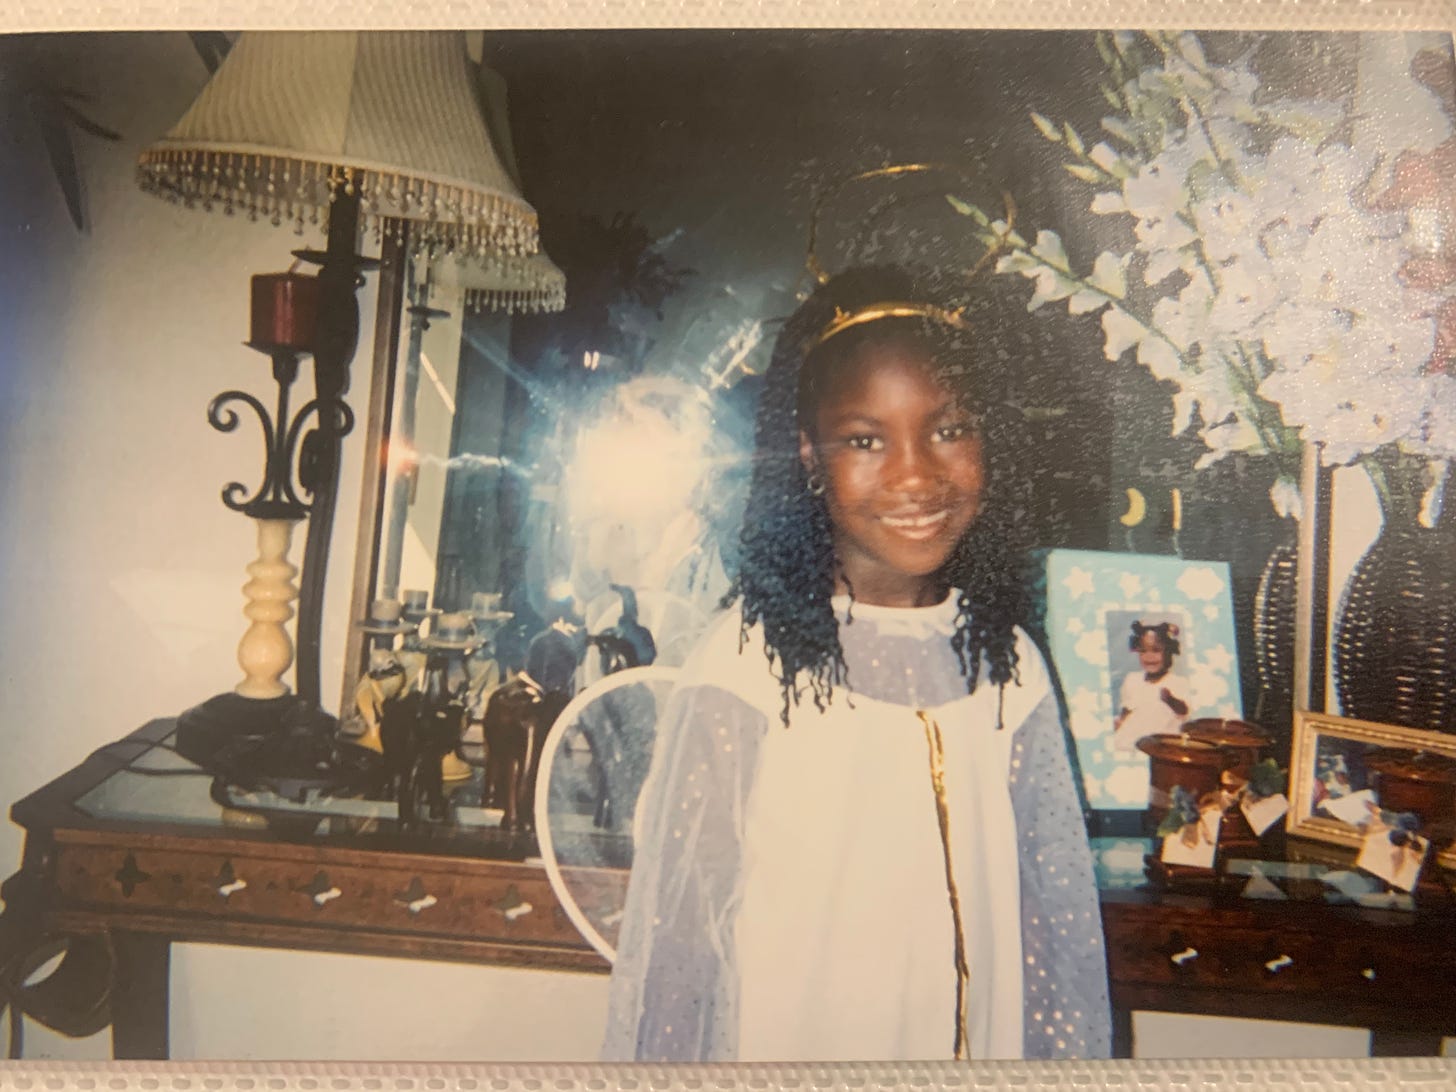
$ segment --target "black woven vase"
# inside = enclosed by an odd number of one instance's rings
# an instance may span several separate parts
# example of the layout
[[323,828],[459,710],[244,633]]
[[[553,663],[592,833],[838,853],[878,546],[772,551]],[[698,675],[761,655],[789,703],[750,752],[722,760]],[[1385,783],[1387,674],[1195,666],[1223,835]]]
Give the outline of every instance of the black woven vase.
[[1296,620],[1297,521],[1286,518],[1280,542],[1271,552],[1261,572],[1254,599],[1253,625],[1256,664],[1260,690],[1252,719],[1273,736],[1275,756],[1287,761],[1292,731],[1294,656],[1294,639]]
[[1421,491],[1411,481],[1391,478],[1392,487],[1382,499],[1384,525],[1376,540],[1357,564],[1342,598],[1335,629],[1334,674],[1341,711],[1347,716],[1386,724],[1456,733],[1456,522],[1450,497],[1437,526],[1425,527],[1417,519]]

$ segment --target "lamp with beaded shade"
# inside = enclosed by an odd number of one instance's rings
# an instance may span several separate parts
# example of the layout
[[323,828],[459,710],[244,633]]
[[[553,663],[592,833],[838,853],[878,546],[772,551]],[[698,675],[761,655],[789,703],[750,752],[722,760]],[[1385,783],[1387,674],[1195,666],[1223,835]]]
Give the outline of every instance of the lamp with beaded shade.
[[[226,430],[236,426],[237,415],[216,408],[234,394],[264,417],[265,435],[291,438],[288,446],[270,446],[265,476],[288,487],[265,503],[231,504],[258,520],[261,557],[251,565],[245,613],[253,621],[238,651],[246,677],[236,690],[205,702],[183,717],[203,749],[240,730],[265,735],[270,727],[312,725],[314,739],[325,739],[333,727],[318,700],[322,600],[337,491],[341,441],[353,422],[343,398],[358,337],[360,272],[382,264],[377,332],[398,322],[407,256],[423,254],[483,266],[526,260],[538,250],[536,215],[495,152],[463,32],[245,32],[182,118],[138,158],[138,180],[142,190],[200,210],[239,214],[303,232],[313,225],[327,234],[325,249],[293,252],[319,267],[316,276],[293,271],[254,278],[253,347],[273,356],[280,419],[271,426],[257,400],[233,391],[214,400],[213,425]],[[316,393],[291,423],[285,419],[292,373],[289,354],[313,356]],[[311,330],[296,332],[274,304],[297,296],[314,301]],[[306,517],[309,524],[298,588],[286,556],[292,526]],[[281,680],[295,654],[286,629],[293,597],[298,599],[296,697]],[[381,245],[380,264],[357,255],[361,232]]]
[[432,300],[438,295],[443,298],[458,297],[467,313],[489,312],[511,314],[561,312],[566,305],[566,278],[560,268],[543,252],[522,256],[503,255],[480,259],[461,257],[446,257],[429,264],[428,279]]
[[536,217],[498,158],[477,95],[475,73],[462,32],[253,32],[242,35],[187,113],[139,158],[141,188],[192,206],[238,212],[296,225],[318,224],[339,196],[356,197],[363,226],[378,233],[410,226],[412,246],[479,255],[535,253],[537,246]]

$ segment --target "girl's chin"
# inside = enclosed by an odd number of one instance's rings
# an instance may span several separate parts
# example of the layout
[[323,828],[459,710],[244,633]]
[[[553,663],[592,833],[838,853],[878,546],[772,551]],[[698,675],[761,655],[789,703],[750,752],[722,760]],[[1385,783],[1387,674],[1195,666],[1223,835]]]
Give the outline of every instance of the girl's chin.
[[851,574],[848,585],[842,581],[836,582],[836,594],[853,598],[855,602],[873,606],[904,608],[937,606],[944,601],[949,590],[947,582],[935,570],[927,574],[908,574],[903,581],[887,582],[865,579],[857,582]]

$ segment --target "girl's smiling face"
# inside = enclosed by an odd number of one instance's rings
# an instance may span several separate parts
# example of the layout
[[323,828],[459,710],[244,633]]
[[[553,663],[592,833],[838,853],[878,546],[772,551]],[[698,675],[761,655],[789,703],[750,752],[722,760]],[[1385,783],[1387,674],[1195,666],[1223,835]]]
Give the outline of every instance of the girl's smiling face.
[[941,571],[979,511],[985,476],[981,442],[970,414],[934,376],[934,362],[927,350],[912,343],[872,342],[860,345],[844,360],[827,364],[825,388],[799,441],[804,468],[822,478],[839,569],[837,592],[851,590],[858,601],[884,606],[922,606],[936,603],[945,591]]
[[1171,668],[1171,658],[1158,633],[1153,630],[1146,630],[1139,639],[1136,652],[1140,665],[1146,676],[1154,679]]

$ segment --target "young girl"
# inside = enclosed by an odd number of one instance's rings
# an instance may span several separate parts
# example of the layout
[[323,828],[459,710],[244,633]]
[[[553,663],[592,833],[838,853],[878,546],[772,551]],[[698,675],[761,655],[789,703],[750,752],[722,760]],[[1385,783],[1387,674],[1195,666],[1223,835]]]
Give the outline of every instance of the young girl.
[[1118,717],[1115,722],[1114,747],[1120,750],[1133,750],[1137,741],[1149,735],[1178,733],[1189,712],[1187,683],[1173,671],[1173,658],[1181,652],[1177,625],[1167,622],[1146,626],[1139,620],[1132,623],[1128,649],[1137,655],[1140,668],[1125,675],[1121,686]]
[[977,353],[976,337],[937,291],[894,269],[861,269],[831,279],[792,316],[777,340],[758,414],[756,459],[741,539],[741,566],[723,614],[688,661],[662,720],[650,775],[638,809],[634,863],[611,986],[607,1057],[643,1060],[864,1060],[1097,1056],[1108,1053],[1109,1021],[1103,939],[1088,846],[1049,676],[1035,647],[1015,625],[1027,612],[1019,532],[1029,504],[1013,415],[997,403],[1005,388]]

